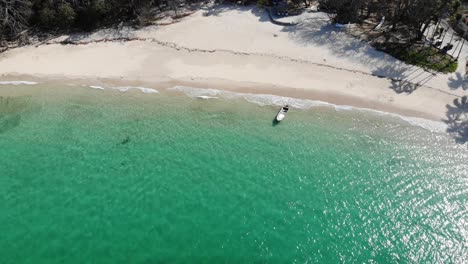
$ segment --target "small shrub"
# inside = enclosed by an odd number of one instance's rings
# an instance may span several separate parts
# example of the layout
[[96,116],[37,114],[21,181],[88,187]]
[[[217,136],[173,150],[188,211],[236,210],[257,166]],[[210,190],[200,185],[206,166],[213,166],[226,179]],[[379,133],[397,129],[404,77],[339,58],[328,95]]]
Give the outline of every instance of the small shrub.
[[271,5],[270,1],[268,0],[258,0],[257,2],[257,6],[260,7],[266,7]]
[[68,3],[62,3],[58,8],[57,15],[58,21],[57,25],[63,28],[68,28],[74,24],[76,18],[76,14],[74,10],[70,4]]
[[110,9],[108,5],[107,5],[105,0],[95,0],[97,1],[93,1],[92,8],[94,12],[98,15],[105,15],[109,13],[110,11]]
[[423,68],[428,69],[434,70],[443,73],[448,73],[455,72],[458,67],[458,62],[453,58],[449,55],[445,54],[441,52],[437,49],[433,47],[427,47],[412,45],[414,46],[403,46],[381,47],[379,49],[393,56],[398,59],[410,64],[418,66]]
[[42,26],[47,28],[54,27],[57,18],[56,17],[56,12],[52,8],[46,7],[39,11],[39,21]]
[[153,15],[150,9],[148,8],[142,8],[137,16],[136,23],[137,21],[138,26],[146,26],[151,25],[152,19],[153,19]]

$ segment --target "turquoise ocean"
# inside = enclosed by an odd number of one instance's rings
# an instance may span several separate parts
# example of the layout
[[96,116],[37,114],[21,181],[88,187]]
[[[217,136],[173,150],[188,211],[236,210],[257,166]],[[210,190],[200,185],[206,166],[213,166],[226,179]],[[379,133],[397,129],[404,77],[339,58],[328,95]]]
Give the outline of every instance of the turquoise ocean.
[[[3,83],[0,87],[0,263],[468,263],[468,148],[455,142],[437,123],[310,101],[263,95],[251,95],[178,87],[156,91],[142,88],[96,89],[76,85]],[[281,103],[289,103],[293,107],[281,124],[271,122]]]

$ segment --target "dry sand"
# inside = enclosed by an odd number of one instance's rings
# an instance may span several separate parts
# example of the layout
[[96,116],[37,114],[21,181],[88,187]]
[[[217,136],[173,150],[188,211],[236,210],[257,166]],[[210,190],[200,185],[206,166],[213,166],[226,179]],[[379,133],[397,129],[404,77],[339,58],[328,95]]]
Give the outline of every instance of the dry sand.
[[[300,24],[292,27],[277,26],[269,22],[265,14],[255,8],[222,6],[202,9],[174,24],[166,26],[154,26],[136,30],[126,28],[101,30],[88,35],[63,36],[38,47],[30,46],[11,50],[0,55],[0,72],[4,79],[30,79],[35,78],[78,79],[89,84],[96,82],[116,82],[128,84],[149,84],[160,87],[183,84],[198,87],[222,89],[258,93],[267,93],[326,101],[331,103],[377,109],[412,116],[440,120],[445,118],[447,107],[453,100],[466,94],[463,66],[457,73],[434,75],[417,67],[406,65],[335,28],[330,26],[324,13],[307,13],[293,18]],[[81,45],[64,45],[59,42],[66,39]],[[101,40],[115,40],[104,42],[94,42]],[[125,42],[123,38],[133,38]],[[462,60],[467,52],[463,51]]]

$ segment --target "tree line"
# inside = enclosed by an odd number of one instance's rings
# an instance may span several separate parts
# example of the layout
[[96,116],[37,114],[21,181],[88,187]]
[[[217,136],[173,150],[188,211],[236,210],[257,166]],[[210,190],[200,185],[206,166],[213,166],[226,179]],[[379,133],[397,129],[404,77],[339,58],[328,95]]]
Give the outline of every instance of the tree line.
[[391,23],[390,31],[396,30],[399,26],[403,26],[413,36],[417,39],[420,39],[431,23],[439,21],[439,19],[453,16],[461,4],[461,0],[319,0],[321,6],[326,9],[332,10],[337,13],[335,19],[337,23],[360,23],[367,19],[379,20],[384,17],[386,21]]
[[176,9],[183,3],[189,3],[198,1],[196,0],[95,0],[0,0],[0,37],[6,38],[14,36],[20,32],[30,27],[37,27],[43,29],[65,29],[74,28],[86,30],[91,29],[110,22],[130,20],[142,15],[153,9],[158,8]]
[[[136,18],[155,8],[165,8],[177,11],[178,6],[193,3],[202,0],[0,0],[0,37],[12,37],[29,27],[36,27],[44,29],[65,29],[74,28],[86,30],[94,28],[109,22],[122,21]],[[318,0],[321,8],[336,12],[336,23],[358,23],[370,18],[379,19],[383,17],[392,24],[391,30],[396,29],[399,25],[403,25],[415,35],[420,37],[430,22],[437,21],[440,17],[453,15],[460,5],[460,0]],[[289,0],[296,3],[301,2],[307,5],[314,1],[306,0]],[[242,0],[244,4],[250,0]]]

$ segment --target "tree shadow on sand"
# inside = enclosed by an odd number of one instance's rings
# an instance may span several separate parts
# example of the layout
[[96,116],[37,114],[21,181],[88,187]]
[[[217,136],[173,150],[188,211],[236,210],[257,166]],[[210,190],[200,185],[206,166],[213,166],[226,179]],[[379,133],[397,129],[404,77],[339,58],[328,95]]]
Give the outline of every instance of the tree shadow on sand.
[[270,21],[267,13],[263,8],[258,8],[255,6],[246,6],[236,5],[222,4],[221,4],[209,7],[203,7],[202,10],[206,10],[203,12],[203,16],[220,16],[222,13],[230,11],[245,12],[250,12],[256,16],[258,17],[260,22],[268,22]]
[[396,92],[398,94],[407,93],[405,94],[410,94],[420,87],[420,85],[403,80],[392,80],[390,88]]
[[468,96],[463,96],[462,98],[458,98],[453,101],[453,105],[447,105],[447,119],[443,120],[448,126],[447,131],[453,135],[457,143],[463,144],[468,142]]
[[464,90],[468,90],[468,84],[467,75],[463,76],[461,73],[457,72],[455,75],[455,77],[451,77],[449,78],[449,82],[448,84],[451,89],[458,89],[460,88]]
[[388,65],[392,65],[399,62],[394,58],[382,52],[375,49],[367,42],[351,36],[343,29],[339,29],[332,25],[329,18],[325,13],[316,17],[305,19],[295,26],[288,27],[284,27],[282,31],[288,33],[290,38],[299,44],[305,46],[309,45],[326,47],[333,55],[359,63],[365,66],[368,65],[373,65],[376,67],[384,67]]
[[322,17],[317,17],[306,19],[294,26],[283,28],[282,32],[287,32],[290,38],[300,44],[305,46],[309,45],[325,47],[335,56],[352,61],[352,62],[367,68],[373,66],[372,75],[382,78],[388,78],[393,80],[392,85],[389,87],[397,93],[405,93],[410,94],[420,87],[425,85],[436,76],[433,72],[428,71],[422,68],[404,63],[389,55],[372,47],[368,42],[349,35],[344,29],[339,29],[332,25],[325,13]]
[[392,81],[390,87],[394,91],[399,94],[405,93],[410,94],[426,83],[435,76],[435,75],[420,68],[416,66],[410,66],[402,64],[396,64],[398,65],[391,66],[379,67],[372,72],[373,75],[383,78],[386,77],[390,78]]
[[100,28],[93,31],[87,32],[83,32],[73,33],[69,35],[66,39],[61,42],[61,44],[73,44],[83,42],[88,42],[91,40],[95,40],[97,41],[107,39],[127,39],[135,37],[135,30],[130,26],[115,25],[110,27],[104,28]]

